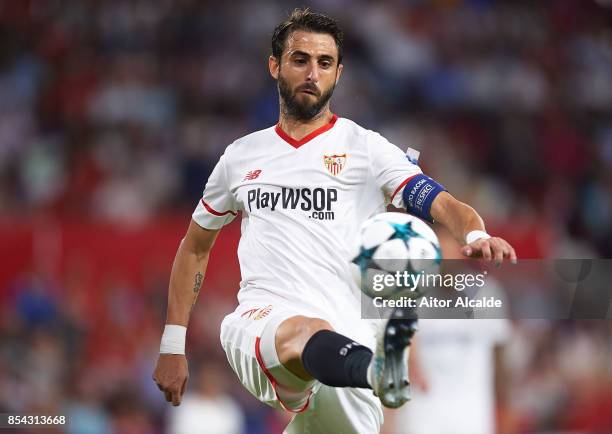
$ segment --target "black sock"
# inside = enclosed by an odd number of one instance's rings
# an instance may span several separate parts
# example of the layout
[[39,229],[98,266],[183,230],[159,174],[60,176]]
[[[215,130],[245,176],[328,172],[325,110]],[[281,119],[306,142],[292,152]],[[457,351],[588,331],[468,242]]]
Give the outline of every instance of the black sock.
[[345,336],[329,330],[320,330],[311,337],[306,344],[301,357],[304,368],[310,375],[324,384],[335,387],[347,387],[370,388],[367,379],[367,370],[373,354],[370,349],[353,341]]

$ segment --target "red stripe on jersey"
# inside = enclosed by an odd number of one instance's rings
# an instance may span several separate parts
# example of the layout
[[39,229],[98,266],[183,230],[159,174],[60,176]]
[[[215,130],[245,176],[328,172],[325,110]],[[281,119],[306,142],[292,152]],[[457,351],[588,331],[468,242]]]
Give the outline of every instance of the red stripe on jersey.
[[286,406],[279,396],[277,390],[277,381],[271,374],[265,366],[261,355],[260,344],[260,337],[257,337],[255,343],[255,351],[256,359],[265,376],[267,377],[270,382],[275,393],[275,395],[281,406],[285,410],[294,413],[300,413],[305,411],[308,407],[312,396],[312,391],[309,395],[305,404],[301,408],[297,409],[292,409]]
[[338,118],[334,113],[329,123],[315,130],[301,139],[299,140],[293,138],[281,129],[280,124],[277,124],[275,128],[276,133],[284,140],[294,147],[298,148],[319,135],[331,129],[334,125]]
[[236,217],[237,213],[230,210],[222,212],[216,211],[205,202],[204,199],[201,199],[201,202],[207,211],[212,214],[216,216],[223,216],[229,214],[235,215]]
[[394,198],[397,194],[397,193],[403,189],[410,180],[416,176],[416,174],[404,180],[397,188],[392,195],[391,198],[390,202],[393,202]]

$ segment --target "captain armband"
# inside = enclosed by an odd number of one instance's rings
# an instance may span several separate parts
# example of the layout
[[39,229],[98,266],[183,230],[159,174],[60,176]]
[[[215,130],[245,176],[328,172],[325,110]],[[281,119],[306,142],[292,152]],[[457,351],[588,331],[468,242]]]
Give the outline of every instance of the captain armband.
[[408,212],[413,215],[423,219],[433,224],[433,221],[430,212],[433,201],[438,194],[446,190],[444,186],[440,184],[431,178],[423,174],[418,174],[411,178],[403,190],[402,195],[404,203]]

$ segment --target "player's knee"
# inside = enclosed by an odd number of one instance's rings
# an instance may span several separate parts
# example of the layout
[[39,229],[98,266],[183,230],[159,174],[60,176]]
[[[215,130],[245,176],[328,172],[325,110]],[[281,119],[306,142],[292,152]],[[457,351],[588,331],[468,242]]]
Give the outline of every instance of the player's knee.
[[333,330],[333,329],[330,323],[322,319],[316,318],[307,318],[307,320],[302,322],[301,325],[299,334],[305,345],[312,335],[321,330]]
[[321,330],[333,330],[331,324],[323,319],[300,316],[296,316],[284,321],[277,331],[276,338],[276,347],[279,358],[283,363],[291,360],[300,359],[304,347],[312,335]]

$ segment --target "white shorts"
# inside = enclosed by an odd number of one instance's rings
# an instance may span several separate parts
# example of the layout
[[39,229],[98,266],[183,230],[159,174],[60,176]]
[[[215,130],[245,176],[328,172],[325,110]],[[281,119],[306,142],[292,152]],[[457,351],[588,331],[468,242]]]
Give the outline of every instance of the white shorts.
[[235,311],[224,318],[221,327],[221,344],[226,353],[230,365],[248,391],[261,401],[275,408],[295,413],[294,417],[285,430],[286,434],[308,433],[369,434],[378,433],[383,421],[382,409],[379,401],[370,389],[346,388],[335,388],[324,385],[315,380],[307,382],[294,375],[280,363],[275,346],[275,338],[277,329],[284,320],[304,313],[295,308],[263,302],[259,304],[243,304],[238,306]]

